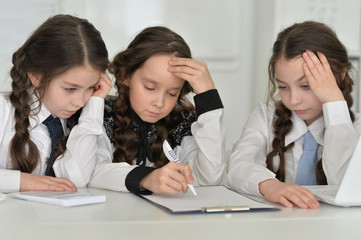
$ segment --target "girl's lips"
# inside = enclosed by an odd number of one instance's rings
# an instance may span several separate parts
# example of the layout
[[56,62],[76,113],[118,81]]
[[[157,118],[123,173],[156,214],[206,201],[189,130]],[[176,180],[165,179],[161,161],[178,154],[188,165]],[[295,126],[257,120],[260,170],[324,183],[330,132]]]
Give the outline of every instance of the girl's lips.
[[307,110],[295,110],[293,111],[297,114],[303,114],[307,112]]
[[151,116],[156,117],[157,117],[161,114],[153,112],[149,112]]

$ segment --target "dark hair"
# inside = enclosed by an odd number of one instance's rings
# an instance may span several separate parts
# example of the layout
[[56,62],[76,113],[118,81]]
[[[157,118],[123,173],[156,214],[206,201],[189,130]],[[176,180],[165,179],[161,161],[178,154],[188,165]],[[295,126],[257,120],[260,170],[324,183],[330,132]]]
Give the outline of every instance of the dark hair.
[[[32,103],[32,93],[28,91],[33,86],[27,74],[30,72],[40,74],[41,81],[35,92],[38,104],[38,108],[40,108],[42,98],[47,87],[54,78],[74,67],[88,65],[97,70],[104,72],[107,68],[109,63],[107,50],[99,31],[95,29],[93,25],[86,20],[68,15],[56,15],[46,20],[27,40],[13,55],[12,60],[13,66],[10,72],[12,80],[12,91],[10,94],[10,100],[15,109],[14,117],[15,119],[15,134],[11,142],[10,148],[10,152],[13,168],[25,172],[30,173],[34,170],[40,159],[39,152],[36,146],[29,136],[29,118],[34,110],[30,106]],[[74,114],[67,122],[70,130],[77,122],[79,114]],[[57,156],[61,155],[65,150],[66,138],[61,144],[62,146],[58,152]]]
[[[351,94],[353,82],[348,72],[352,66],[349,60],[345,46],[340,42],[335,33],[326,24],[311,21],[307,21],[302,23],[297,23],[287,28],[280,32],[273,46],[273,53],[270,59],[268,68],[269,80],[269,89],[268,102],[272,101],[275,106],[276,119],[273,124],[274,138],[272,144],[272,151],[268,153],[266,162],[268,168],[274,172],[273,165],[273,157],[278,154],[280,158],[280,164],[279,168],[276,172],[276,177],[281,181],[285,180],[285,161],[284,153],[293,147],[293,142],[285,147],[285,136],[289,133],[293,126],[291,119],[292,112],[286,108],[276,93],[277,87],[275,73],[275,65],[277,61],[281,59],[290,60],[300,56],[307,50],[313,51],[317,56],[317,52],[323,53],[326,57],[329,63],[338,85],[347,103],[352,121],[354,121],[354,115],[351,109],[353,102]],[[316,170],[316,175],[318,184],[327,184],[327,180],[322,167],[322,160],[319,160]],[[343,76],[346,70],[345,76]]]
[[[131,121],[129,95],[129,88],[124,83],[125,79],[130,79],[134,72],[142,66],[149,57],[159,54],[166,54],[173,55],[178,57],[191,58],[191,51],[183,38],[176,33],[165,27],[157,26],[147,28],[140,32],[129,45],[127,49],[117,54],[112,62],[110,66],[110,72],[113,73],[116,79],[115,86],[118,92],[118,97],[114,105],[114,120],[113,139],[115,148],[113,162],[127,162],[131,164],[136,157],[138,150],[138,145],[135,140],[137,135],[130,126]],[[187,81],[183,86],[175,107],[167,117],[157,122],[156,125],[158,136],[157,140],[152,145],[152,150],[155,166],[160,167],[168,162],[163,154],[161,146],[164,139],[168,139],[171,143],[172,139],[168,138],[176,128],[175,120],[180,112],[185,111],[191,112],[195,108],[185,97],[186,94],[193,90]]]

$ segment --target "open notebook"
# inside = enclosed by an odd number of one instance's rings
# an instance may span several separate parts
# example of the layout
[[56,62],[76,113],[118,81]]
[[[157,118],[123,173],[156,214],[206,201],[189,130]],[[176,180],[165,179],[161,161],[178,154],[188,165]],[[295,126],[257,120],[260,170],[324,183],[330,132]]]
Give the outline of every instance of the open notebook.
[[231,190],[223,186],[210,186],[206,187],[195,187],[198,196],[194,196],[189,190],[186,194],[180,193],[176,195],[166,194],[138,195],[159,207],[171,213],[199,213],[222,212],[258,211],[264,211],[281,210],[273,206],[260,203],[250,199]]
[[340,186],[330,185],[306,186],[305,187],[311,191],[319,200],[331,204],[341,206],[361,206],[361,150],[361,138],[360,138],[353,154],[341,183]]

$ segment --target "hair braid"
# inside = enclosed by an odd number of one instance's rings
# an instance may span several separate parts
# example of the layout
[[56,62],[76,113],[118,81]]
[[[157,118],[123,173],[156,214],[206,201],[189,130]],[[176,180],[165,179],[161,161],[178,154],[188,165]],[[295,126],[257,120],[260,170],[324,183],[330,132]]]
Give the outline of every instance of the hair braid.
[[[132,165],[137,156],[139,146],[135,140],[137,136],[130,125],[131,121],[129,94],[129,88],[125,82],[130,80],[135,71],[141,67],[147,59],[154,55],[159,54],[176,55],[174,56],[190,58],[191,54],[190,49],[181,36],[167,28],[166,27],[150,27],[145,29],[135,37],[126,50],[119,53],[115,56],[110,66],[109,70],[116,78],[115,86],[118,90],[117,99],[114,105],[114,119],[113,138],[115,150],[113,154],[113,162],[126,162]],[[171,135],[177,126],[173,121],[181,111],[194,111],[194,107],[186,100],[185,95],[189,93],[192,89],[187,81],[185,82],[182,89],[175,107],[167,117],[158,121],[155,125],[158,137],[152,145],[152,150],[154,165],[156,167],[160,167],[164,165],[168,162],[162,150],[162,143],[166,138],[172,145]]]
[[31,87],[31,83],[27,76],[27,74],[21,71],[22,67],[25,63],[25,54],[22,49],[20,49],[13,54],[13,59],[12,61],[14,66],[11,70],[10,74],[12,79],[12,91],[9,98],[15,109],[14,113],[15,123],[15,134],[10,144],[10,157],[11,155],[13,169],[19,170],[23,172],[31,173],[35,168],[39,159],[39,153],[36,146],[30,138],[28,127],[30,126],[29,120],[31,96],[27,91]]
[[[351,96],[353,82],[348,72],[352,66],[347,55],[346,49],[342,43],[338,39],[336,34],[327,26],[321,23],[310,21],[306,21],[302,23],[297,23],[285,29],[279,33],[273,47],[273,52],[269,62],[268,70],[269,78],[269,87],[268,102],[272,101],[275,105],[276,109],[276,117],[278,118],[273,125],[275,137],[272,144],[273,149],[267,156],[267,167],[273,171],[273,158],[276,154],[280,154],[280,166],[278,175],[280,180],[284,182],[285,176],[285,166],[286,162],[283,153],[291,148],[294,144],[291,144],[284,149],[281,148],[284,146],[284,138],[293,125],[284,120],[291,117],[285,110],[280,111],[280,102],[278,98],[275,67],[277,61],[281,59],[290,60],[301,56],[307,50],[313,51],[316,55],[319,52],[323,53],[326,57],[340,89],[348,105],[351,120],[354,121],[354,115],[351,109],[353,103],[352,94]],[[316,178],[318,184],[327,184],[327,179],[323,170],[321,158],[316,167]],[[283,127],[284,129],[280,131]]]
[[[291,130],[293,126],[291,119],[292,112],[284,106],[282,102],[280,101],[276,103],[275,109],[276,119],[273,124],[274,134],[274,138],[272,142],[272,150],[267,156],[266,160],[267,168],[276,173],[276,177],[281,181],[285,182],[285,170],[286,160],[284,154],[287,150],[293,147],[293,143],[292,143],[285,147],[285,137]],[[278,155],[280,160],[279,167],[277,171],[274,168],[273,157]]]
[[[11,141],[9,150],[13,169],[17,169],[23,172],[31,173],[36,167],[40,160],[40,155],[36,145],[30,138],[29,130],[30,124],[29,118],[36,115],[36,111],[40,110],[45,92],[51,81],[62,74],[75,67],[87,65],[99,71],[103,72],[107,69],[109,62],[108,57],[108,53],[99,31],[95,29],[93,25],[86,20],[69,15],[58,14],[48,19],[37,29],[32,34],[24,44],[13,55],[13,66],[10,72],[12,80],[12,91],[9,97],[10,101],[14,108],[15,127],[15,133]],[[71,130],[78,120],[80,114],[75,114],[68,119],[67,126]],[[40,75],[40,81],[34,87],[28,76],[28,73]],[[64,138],[60,144],[56,156],[62,155],[65,151],[67,138]],[[35,100],[33,100],[33,94],[35,94]],[[39,104],[34,108],[36,102]]]

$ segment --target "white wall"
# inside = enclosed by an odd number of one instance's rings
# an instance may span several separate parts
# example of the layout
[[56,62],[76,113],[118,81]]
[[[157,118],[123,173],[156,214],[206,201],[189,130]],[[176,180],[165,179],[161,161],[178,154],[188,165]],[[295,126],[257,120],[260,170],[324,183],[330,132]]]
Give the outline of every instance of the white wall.
[[[79,0],[0,0],[0,91],[10,89],[10,80],[7,75],[11,67],[11,55],[26,39],[30,33],[49,16],[58,13],[68,13],[89,19],[101,33],[107,45],[111,58],[119,51],[125,48],[137,32],[148,26],[161,24],[171,28],[183,36],[192,49],[193,57],[207,62],[212,76],[223,100],[225,108],[225,121],[227,129],[227,150],[231,150],[233,144],[238,138],[250,112],[258,102],[264,100],[268,81],[267,67],[272,45],[277,33],[290,18],[286,13],[294,3],[301,3],[301,6],[306,6],[306,10],[314,9],[315,4],[322,10],[325,5],[335,8],[343,1],[337,0],[193,0]],[[306,17],[294,10],[291,16],[298,20]],[[348,38],[356,37],[360,38],[360,31],[347,31],[351,34]],[[347,18],[346,25],[352,25],[352,21],[360,19],[359,14],[353,18]],[[340,20],[343,13],[339,10]],[[319,18],[314,20],[322,20],[322,13]],[[359,0],[352,0],[353,4]]]

